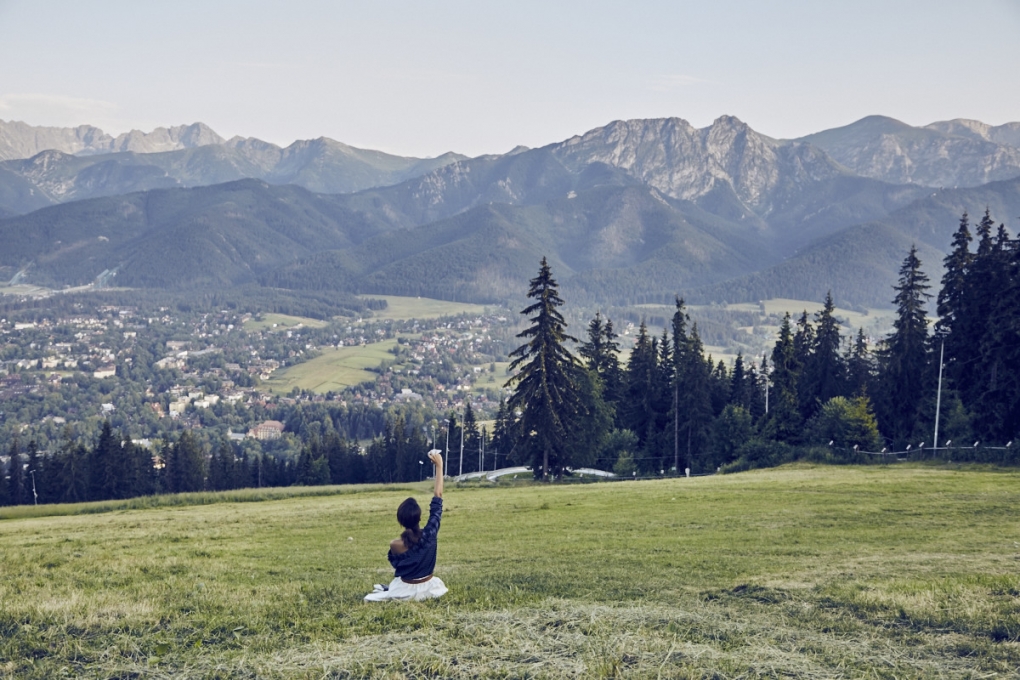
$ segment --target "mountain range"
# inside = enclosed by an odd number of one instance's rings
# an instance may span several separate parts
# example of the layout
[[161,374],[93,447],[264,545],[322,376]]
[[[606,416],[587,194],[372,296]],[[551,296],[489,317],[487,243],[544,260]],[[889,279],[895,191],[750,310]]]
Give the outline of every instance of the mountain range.
[[699,130],[680,118],[619,121],[546,147],[471,158],[450,153],[435,159],[406,158],[358,149],[324,138],[280,147],[254,139],[224,140],[202,124],[111,137],[89,127],[66,130],[0,123],[0,152],[8,155],[36,150],[39,144],[65,145],[0,163],[0,279],[14,277],[56,287],[114,280],[120,286],[182,289],[256,284],[301,290],[425,295],[450,299],[497,301],[521,294],[540,257],[547,256],[568,295],[598,304],[667,301],[678,291],[693,301],[751,301],[774,296],[820,299],[829,289],[842,304],[888,306],[896,271],[911,243],[917,243],[929,274],[937,282],[942,257],[961,213],[988,210],[1002,220],[1020,210],[1020,123],[994,127],[961,119],[916,128],[879,115],[792,141],[772,139],[728,115]]

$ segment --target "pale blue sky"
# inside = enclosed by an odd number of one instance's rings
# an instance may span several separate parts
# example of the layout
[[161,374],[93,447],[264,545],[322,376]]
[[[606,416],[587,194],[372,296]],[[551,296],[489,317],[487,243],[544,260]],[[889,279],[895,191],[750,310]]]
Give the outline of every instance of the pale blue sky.
[[750,1],[659,2],[447,1],[288,2],[0,0],[0,119],[61,126],[90,123],[112,132],[203,121],[225,136],[252,136],[282,144],[323,135],[354,145],[408,155],[435,155],[451,149],[471,155],[553,143],[615,119],[678,116],[701,128],[722,114],[735,115],[768,136],[793,137],[849,123],[868,114],[885,114],[915,125],[962,116],[996,124],[1020,119],[1020,0]]

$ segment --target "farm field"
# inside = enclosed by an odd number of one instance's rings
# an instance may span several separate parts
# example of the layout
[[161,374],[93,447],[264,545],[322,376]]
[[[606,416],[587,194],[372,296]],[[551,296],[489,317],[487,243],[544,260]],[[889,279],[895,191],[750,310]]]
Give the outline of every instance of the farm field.
[[377,367],[383,360],[395,358],[389,351],[398,344],[396,338],[360,346],[351,346],[339,348],[322,348],[320,356],[275,372],[264,385],[274,393],[285,394],[296,388],[321,393],[336,391],[368,381],[373,381],[378,375],[366,369]]
[[465,314],[482,315],[486,310],[486,306],[477,304],[453,302],[425,298],[381,295],[368,295],[367,298],[386,300],[388,305],[385,310],[372,310],[372,317],[378,319],[406,320],[411,319],[428,319]]
[[0,520],[0,676],[16,678],[87,677],[183,678],[500,677],[1005,677],[1020,674],[1020,473],[918,466],[830,467],[799,466],[725,476],[640,482],[447,488],[437,573],[451,589],[441,601],[363,604],[363,594],[392,576],[385,559],[386,542],[396,534],[395,507],[409,492],[426,502],[427,484],[255,502],[171,507]]

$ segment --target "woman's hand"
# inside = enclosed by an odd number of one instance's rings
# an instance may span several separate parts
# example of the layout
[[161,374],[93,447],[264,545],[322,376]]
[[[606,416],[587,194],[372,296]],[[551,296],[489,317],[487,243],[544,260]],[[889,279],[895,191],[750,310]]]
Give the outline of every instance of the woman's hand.
[[442,471],[443,465],[443,461],[441,451],[438,449],[433,449],[427,453],[429,458],[438,469]]
[[442,499],[444,474],[443,467],[443,461],[441,453],[439,449],[434,449],[428,452],[428,456],[435,466],[435,480],[434,495]]

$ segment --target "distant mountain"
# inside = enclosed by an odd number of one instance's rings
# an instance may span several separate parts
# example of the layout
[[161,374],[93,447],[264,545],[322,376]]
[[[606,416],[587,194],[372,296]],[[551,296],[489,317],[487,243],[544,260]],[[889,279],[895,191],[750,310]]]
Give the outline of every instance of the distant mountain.
[[110,280],[118,286],[164,288],[227,287],[257,282],[266,272],[312,253],[331,248],[349,248],[382,230],[364,216],[350,212],[331,197],[316,195],[297,187],[274,187],[256,180],[191,189],[159,190],[77,202],[47,208],[27,215],[0,221],[0,278],[9,279],[16,271],[27,269],[31,281],[51,286],[82,285],[116,273]]
[[949,121],[943,121],[930,124],[924,127],[950,135],[988,141],[998,144],[1020,148],[1020,122],[1007,123],[999,126],[992,126],[979,121],[967,119],[956,119]]
[[[958,175],[972,172],[992,154],[1007,175],[1013,147],[994,141],[1008,139],[1013,128],[957,120],[917,129],[879,116],[800,140],[782,141],[759,134],[737,119],[725,115],[701,130],[678,118],[619,121],[555,144],[468,159],[451,154],[437,159],[409,159],[351,147],[323,138],[280,147],[250,138],[156,153],[123,152],[88,156],[49,151],[0,164],[0,280],[22,273],[26,281],[57,286],[104,281],[124,286],[183,289],[258,285],[316,292],[402,294],[492,302],[521,294],[541,257],[549,257],[566,294],[589,303],[667,301],[678,291],[697,301],[751,301],[774,296],[821,299],[829,289],[845,304],[887,305],[898,267],[911,243],[918,242],[933,279],[961,211],[989,208],[1004,219],[1019,208],[1017,178],[960,190],[926,188],[917,178],[945,168],[932,159],[959,154]],[[894,184],[849,167],[877,168],[890,144],[912,181]]]
[[93,126],[84,125],[73,128],[39,127],[16,121],[6,122],[0,119],[0,160],[29,158],[43,151],[53,150],[68,154],[78,154],[82,155],[120,152],[151,153],[190,148],[213,144],[221,144],[225,141],[205,124],[197,123],[166,128],[160,127],[149,133],[133,130],[114,137]]
[[768,253],[791,254],[812,239],[862,221],[878,218],[924,194],[923,188],[896,186],[852,175],[817,148],[805,143],[781,143],[759,134],[735,118],[724,117],[700,131],[681,119],[620,121],[557,144],[503,156],[491,156],[459,161],[398,185],[369,190],[351,195],[346,202],[352,209],[379,213],[395,227],[410,227],[453,216],[477,206],[493,204],[538,205],[601,186],[644,186],[654,189],[661,199],[685,201],[735,227],[737,239],[751,240]]
[[1020,176],[1020,145],[1015,141],[1020,132],[1020,124],[1008,124],[995,128],[973,121],[950,121],[919,128],[882,116],[869,116],[849,125],[809,135],[796,141],[813,145],[823,150],[836,161],[858,175],[896,184],[914,183],[931,187],[977,186],[990,182]]
[[969,211],[973,226],[987,207],[993,218],[1008,224],[1010,215],[1020,215],[1020,177],[975,188],[929,191],[927,196],[898,209],[881,219],[850,227],[811,243],[795,256],[766,269],[694,292],[691,296],[693,301],[755,300],[779,297],[821,300],[829,290],[842,305],[890,306],[893,296],[892,285],[896,282],[899,268],[911,245],[918,246],[920,259],[933,287],[931,292],[937,293],[942,273],[942,262],[963,212]]
[[377,151],[360,149],[326,138],[295,142],[286,148],[256,139],[236,137],[226,141],[202,123],[142,133],[135,131],[114,138],[88,126],[73,129],[41,128],[0,121],[0,153],[6,146],[9,159],[0,163],[0,210],[21,215],[47,205],[158,188],[204,186],[254,177],[272,184],[294,184],[320,193],[347,193],[401,182],[464,158],[451,152],[430,160],[396,156]]

